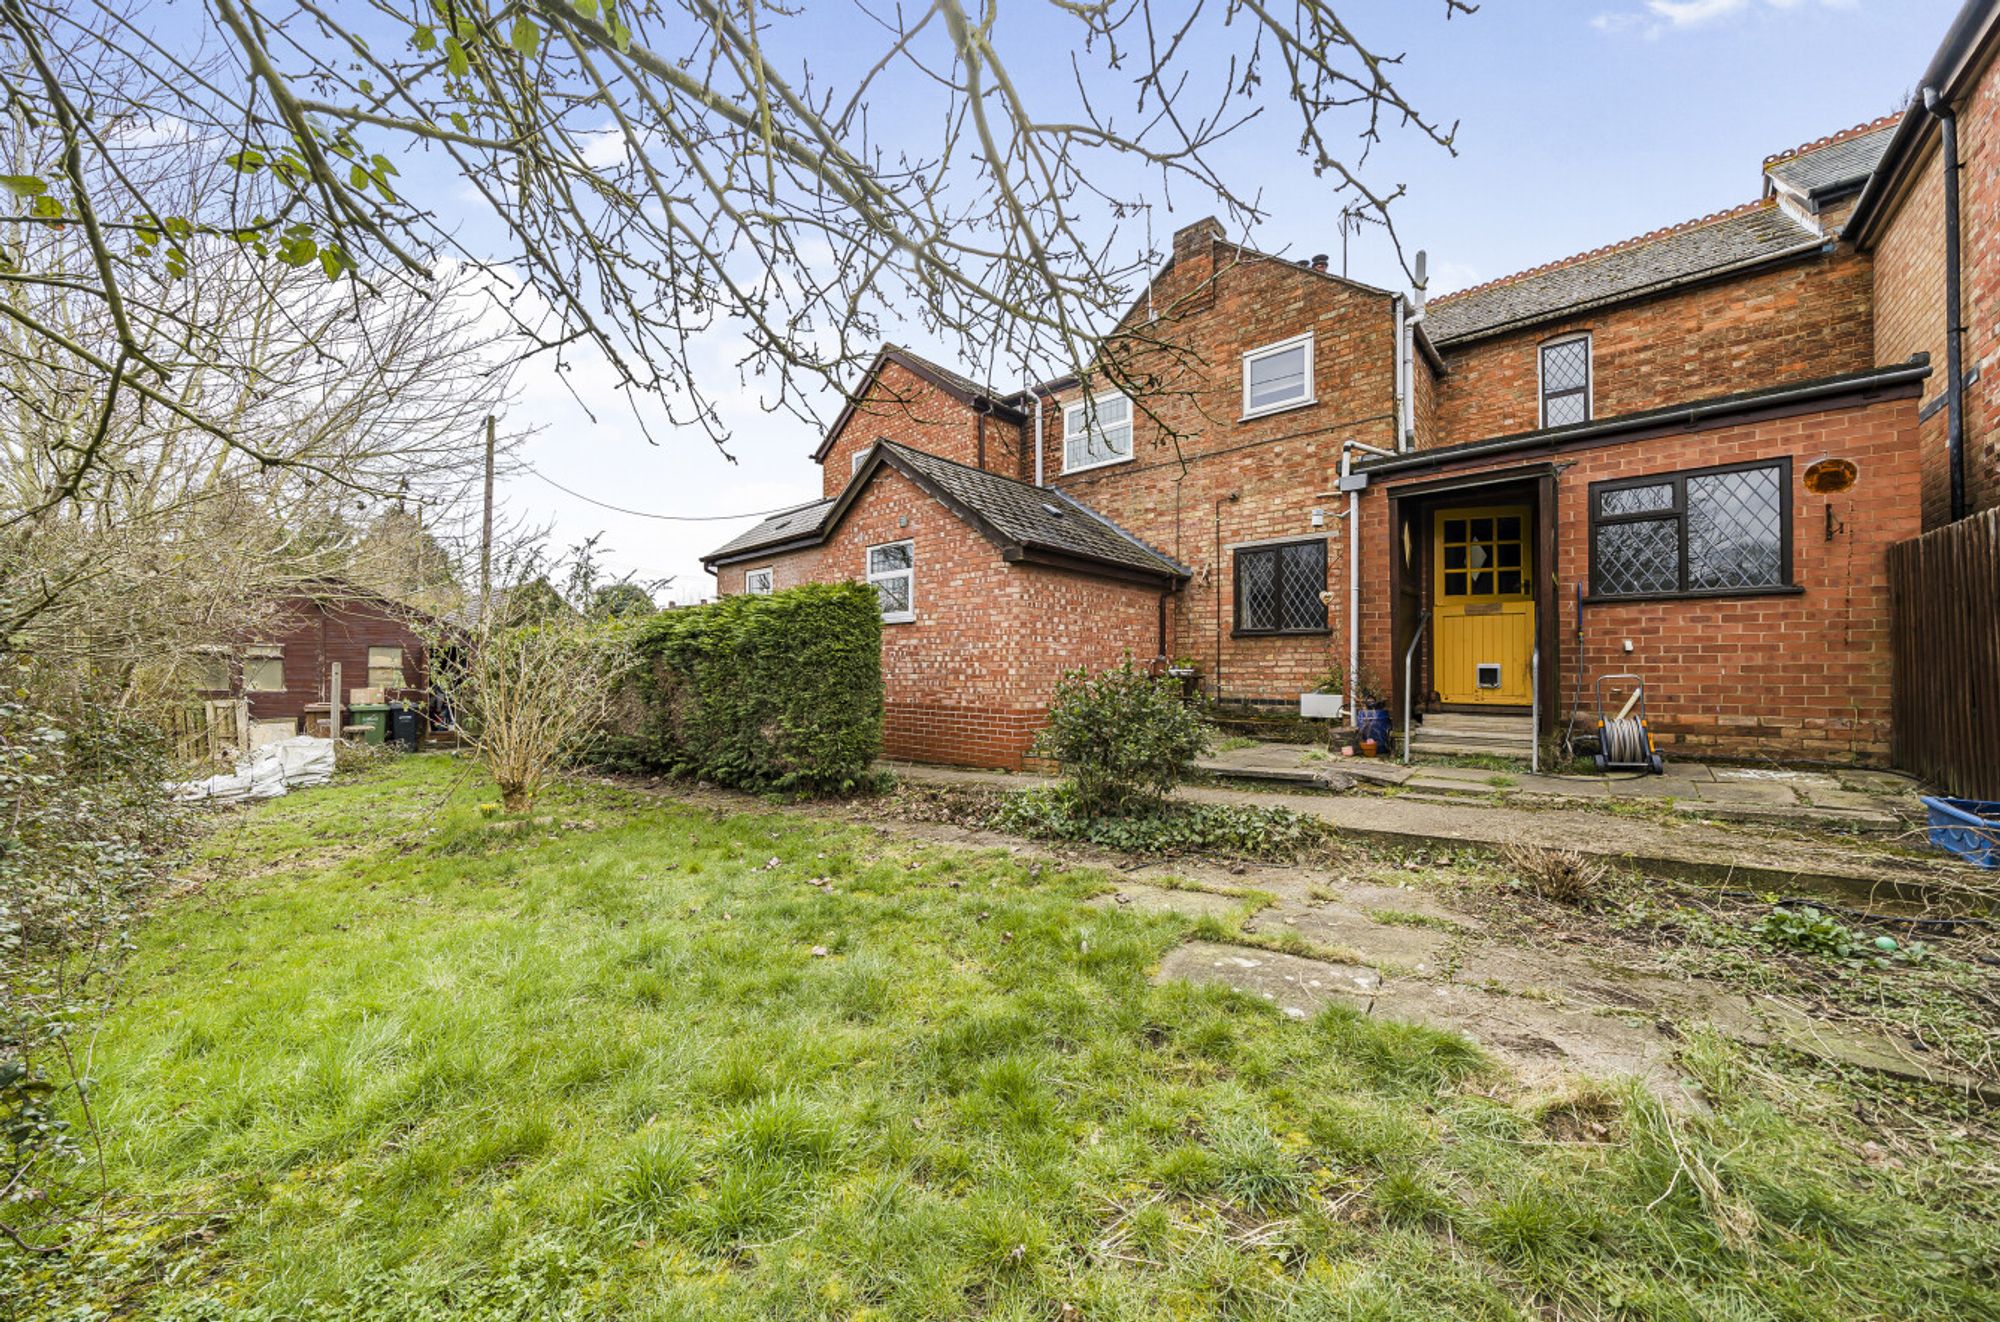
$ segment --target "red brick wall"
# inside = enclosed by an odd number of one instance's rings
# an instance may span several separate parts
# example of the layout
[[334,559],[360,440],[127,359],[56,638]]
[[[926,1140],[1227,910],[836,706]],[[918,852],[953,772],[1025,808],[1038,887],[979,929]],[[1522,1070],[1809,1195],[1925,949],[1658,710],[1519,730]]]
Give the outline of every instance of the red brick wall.
[[972,406],[892,360],[883,365],[842,427],[823,462],[823,497],[837,496],[852,476],[854,455],[883,437],[922,451],[1013,477],[1031,476],[1032,459],[1020,425],[1001,415],[982,417]]
[[[746,574],[752,571],[767,568],[773,569],[773,591],[781,590],[809,582],[821,581],[818,576],[819,548],[810,548],[780,555],[768,556],[717,567],[717,593],[720,597],[742,593]],[[842,576],[834,575],[835,582]]]
[[[1587,708],[1590,682],[1597,674],[1632,671],[1646,676],[1653,724],[1669,750],[1708,754],[1881,762],[1888,758],[1889,683],[1887,547],[1919,531],[1913,393],[1856,406],[1559,453],[1574,464],[1560,475],[1558,525],[1559,690],[1565,715],[1576,681],[1574,583],[1589,580],[1588,489],[1591,482],[1789,455],[1793,458],[1793,576],[1802,594],[1640,603],[1585,603],[1583,665]],[[1391,674],[1389,490],[1394,480],[1370,486],[1363,503],[1364,661],[1382,675]],[[1831,498],[1808,494],[1798,483],[1805,465],[1827,453],[1853,458],[1861,478],[1853,490]],[[1454,475],[1512,466],[1548,456],[1516,457],[1449,471]],[[1828,541],[1824,514],[1829,503],[1844,531]],[[1403,480],[1433,480],[1438,473]]]
[[[1959,108],[1961,248],[1961,308],[1967,333],[1961,346],[1964,370],[1980,372],[1966,390],[1966,487],[1969,512],[2000,505],[2000,242],[2000,89],[2000,65],[1989,64]],[[1926,408],[1938,403],[1946,389],[1946,361],[1941,154],[1935,136],[1874,245],[1874,288],[1876,303],[1875,360],[1879,363],[1901,362],[1917,351],[1929,352],[1935,372],[1926,387]],[[1949,470],[1945,411],[1940,405],[1922,427],[1924,527],[1937,527],[1949,519]]]
[[[1134,461],[1064,476],[1061,400],[1051,401],[1045,415],[1044,463],[1049,479],[1068,493],[1192,569],[1194,576],[1173,609],[1171,651],[1198,661],[1208,690],[1226,698],[1294,702],[1344,650],[1344,604],[1330,607],[1328,634],[1232,638],[1234,547],[1250,541],[1327,536],[1330,583],[1337,575],[1344,544],[1337,513],[1346,503],[1336,490],[1341,441],[1352,439],[1387,448],[1394,443],[1394,341],[1391,299],[1380,293],[1280,260],[1243,254],[1231,245],[1198,243],[1185,247],[1152,292],[1155,321],[1133,323],[1177,352],[1133,355],[1132,371],[1160,382],[1150,401],[1155,415],[1135,418]],[[1315,404],[1242,421],[1242,353],[1307,332],[1315,334]],[[1322,527],[1311,524],[1315,507],[1325,513]]]
[[1547,340],[1586,331],[1592,335],[1594,417],[1604,417],[1861,369],[1874,363],[1870,313],[1871,285],[1868,259],[1844,249],[1830,257],[1813,258],[1768,271],[1441,350],[1449,371],[1440,386],[1436,444],[1453,444],[1539,428],[1538,346]]
[[[907,539],[913,542],[915,621],[884,624],[885,750],[888,757],[927,762],[1020,769],[1026,763],[1029,744],[1046,719],[1050,695],[1064,668],[1114,666],[1128,648],[1142,662],[1158,654],[1158,589],[1002,561],[997,547],[895,470],[882,469],[821,548],[777,559],[779,587],[805,581],[863,580],[868,547]],[[725,595],[741,591],[743,570],[772,562],[759,561],[720,570],[720,589]]]
[[[238,644],[276,644],[283,649],[284,690],[245,693],[252,719],[301,719],[308,704],[327,701],[330,665],[341,664],[343,701],[352,701],[347,692],[368,687],[368,648],[401,646],[406,685],[384,696],[420,698],[428,688],[426,641],[411,626],[410,619],[392,607],[363,599],[319,600],[302,596],[283,603],[269,626]],[[232,690],[241,693],[240,661],[232,662]]]

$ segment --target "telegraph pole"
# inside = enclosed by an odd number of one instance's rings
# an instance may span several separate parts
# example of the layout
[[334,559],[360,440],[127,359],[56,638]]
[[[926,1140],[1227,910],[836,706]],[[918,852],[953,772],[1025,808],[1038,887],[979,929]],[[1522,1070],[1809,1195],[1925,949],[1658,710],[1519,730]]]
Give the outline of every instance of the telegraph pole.
[[488,624],[491,589],[491,558],[493,526],[494,480],[496,441],[495,417],[490,414],[485,418],[486,436],[484,467],[484,490],[480,561],[479,625],[483,630]]

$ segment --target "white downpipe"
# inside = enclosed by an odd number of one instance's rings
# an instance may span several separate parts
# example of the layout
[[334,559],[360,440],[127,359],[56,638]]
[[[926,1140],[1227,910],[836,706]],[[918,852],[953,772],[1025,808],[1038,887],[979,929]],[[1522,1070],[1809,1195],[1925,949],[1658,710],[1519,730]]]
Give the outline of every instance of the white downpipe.
[[[1347,517],[1350,544],[1347,565],[1349,584],[1349,656],[1346,677],[1347,701],[1351,712],[1358,702],[1359,628],[1361,597],[1359,566],[1360,543],[1359,520],[1359,491],[1349,491]],[[1344,481],[1351,474],[1352,442],[1343,445],[1339,470]]]
[[[1349,533],[1348,571],[1349,587],[1349,656],[1347,674],[1348,702],[1351,711],[1358,694],[1359,644],[1359,628],[1361,607],[1359,491],[1349,491],[1346,519]],[[1342,443],[1340,473],[1343,480],[1351,475],[1353,451],[1359,450],[1378,456],[1389,457],[1395,452],[1350,439]]]
[[1035,458],[1034,463],[1035,485],[1038,489],[1044,485],[1043,430],[1043,419],[1044,397],[1040,389],[1036,387],[1035,399],[1034,434]]
[[1409,353],[1407,322],[1403,296],[1397,295],[1392,298],[1392,320],[1394,328],[1394,383],[1395,449],[1400,453],[1407,448],[1410,410],[1408,361]]

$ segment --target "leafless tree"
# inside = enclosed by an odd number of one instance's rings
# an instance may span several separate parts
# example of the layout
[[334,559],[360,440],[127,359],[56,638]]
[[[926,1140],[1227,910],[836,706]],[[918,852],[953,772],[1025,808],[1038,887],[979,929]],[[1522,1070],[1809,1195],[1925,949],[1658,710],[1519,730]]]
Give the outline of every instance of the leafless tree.
[[[426,290],[452,260],[478,268],[525,352],[563,365],[585,345],[611,363],[642,414],[724,435],[694,340],[718,324],[742,331],[741,372],[762,378],[769,407],[808,411],[811,388],[852,378],[891,315],[916,322],[991,379],[1011,382],[1024,367],[1086,369],[1153,258],[1149,208],[1127,190],[1135,179],[1182,206],[1204,197],[1245,234],[1263,217],[1256,184],[1232,163],[1229,144],[1249,126],[1285,134],[1328,187],[1327,205],[1389,218],[1400,190],[1370,180],[1368,153],[1391,130],[1451,148],[1454,128],[1424,114],[1397,89],[1398,58],[1371,45],[1330,0],[1059,1],[1021,13],[945,0],[908,6],[853,0],[840,16],[841,49],[809,49],[828,11],[772,0],[217,0],[148,9],[117,0],[0,0],[1,73],[13,122],[52,133],[50,150],[16,157],[6,182],[29,238],[8,249],[0,283],[60,282],[101,309],[103,323],[85,340],[29,310],[0,311],[95,380],[97,419],[132,397],[261,461],[286,462],[181,383],[206,354],[195,328],[155,310],[134,282],[193,273],[223,245],[324,278],[359,303],[397,287]],[[165,138],[230,167],[230,179],[189,199],[159,197],[123,164]],[[49,276],[44,257],[57,246],[87,257],[87,269]],[[1433,0],[1448,17],[1473,11],[1467,0]],[[95,463],[87,426],[75,471]]]

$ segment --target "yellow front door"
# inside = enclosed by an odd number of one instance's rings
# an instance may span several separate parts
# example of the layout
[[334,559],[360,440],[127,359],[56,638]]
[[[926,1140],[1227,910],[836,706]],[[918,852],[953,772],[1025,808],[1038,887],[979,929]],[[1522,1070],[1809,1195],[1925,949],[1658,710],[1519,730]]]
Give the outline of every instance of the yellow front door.
[[1524,505],[1440,509],[1434,513],[1433,646],[1433,685],[1443,703],[1524,707],[1530,704],[1534,614],[1529,511]]

